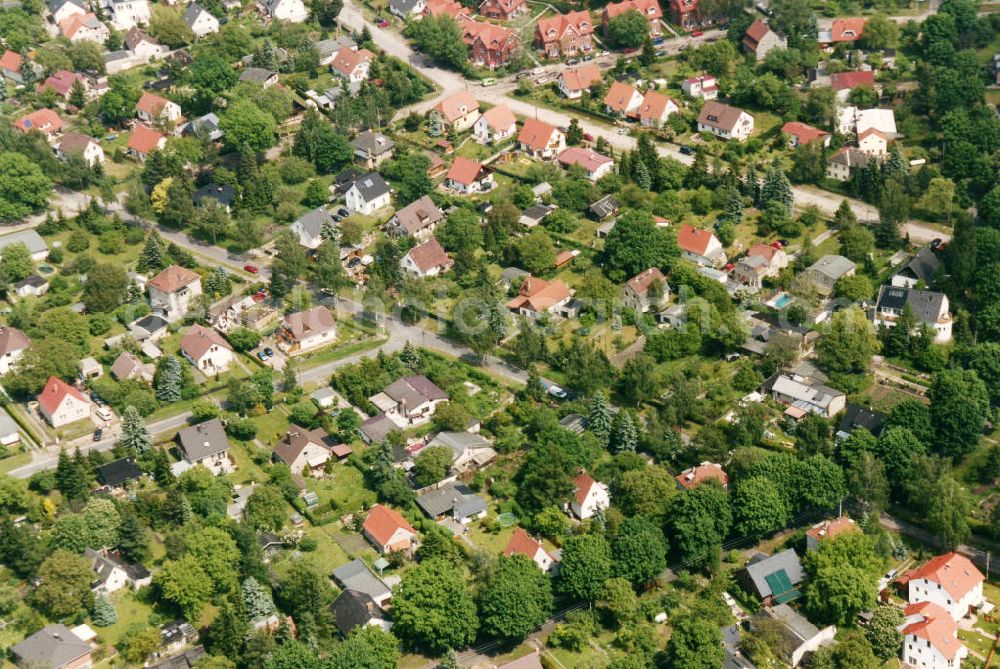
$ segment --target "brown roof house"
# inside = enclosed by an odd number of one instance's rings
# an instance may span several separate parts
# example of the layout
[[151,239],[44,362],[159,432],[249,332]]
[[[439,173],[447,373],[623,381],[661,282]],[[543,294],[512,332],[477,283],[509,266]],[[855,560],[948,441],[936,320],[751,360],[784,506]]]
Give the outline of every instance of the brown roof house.
[[234,359],[233,349],[225,339],[213,329],[205,327],[199,324],[194,324],[181,339],[180,348],[182,354],[198,369],[206,374],[215,374],[225,372]]
[[137,117],[144,122],[150,123],[160,121],[177,122],[181,117],[181,109],[179,105],[167,99],[153,93],[148,92],[144,92],[137,103],[135,108]]
[[20,330],[7,325],[0,327],[0,376],[7,374],[21,357],[30,343],[29,338]]
[[478,161],[460,156],[456,156],[446,176],[445,183],[446,187],[461,194],[470,194],[478,192],[485,192],[491,190],[493,185],[493,174],[491,170]]
[[138,125],[133,128],[127,147],[127,154],[132,157],[142,162],[144,162],[150,153],[155,150],[162,150],[166,144],[166,135],[143,125]]
[[558,79],[558,86],[562,94],[569,99],[576,99],[581,97],[584,91],[589,90],[592,85],[603,80],[600,68],[596,64],[588,63],[575,68],[561,70]]
[[78,637],[68,628],[61,624],[52,624],[33,634],[10,649],[16,665],[23,669],[88,669],[92,666],[91,645]]
[[670,291],[665,277],[659,269],[654,267],[645,270],[626,282],[622,290],[622,300],[625,307],[632,309],[639,313],[644,313],[651,310],[658,311],[664,306],[669,299]]
[[410,249],[400,260],[400,267],[408,274],[417,278],[433,277],[448,271],[453,267],[454,261],[450,258],[436,238],[432,236],[430,239]]
[[534,319],[539,318],[546,313],[567,318],[575,317],[577,310],[569,288],[563,281],[556,279],[551,282],[529,275],[522,280],[518,295],[507,303],[507,308],[514,313]]
[[525,120],[517,138],[518,148],[529,156],[539,159],[551,159],[559,155],[567,147],[564,133],[554,126],[548,124],[538,120],[529,118]]
[[413,375],[400,378],[388,386],[381,392],[369,398],[370,402],[386,415],[397,427],[403,428],[409,426],[426,423],[433,415],[437,405],[449,399],[449,395],[423,375]]
[[717,266],[725,264],[727,259],[724,248],[716,236],[709,230],[685,224],[678,227],[677,242],[684,258],[703,266]]
[[336,340],[337,329],[334,315],[324,306],[317,306],[305,311],[292,313],[285,316],[283,323],[277,335],[279,340],[290,353],[302,353],[314,350],[332,343]]
[[762,61],[771,50],[778,48],[783,49],[787,48],[787,40],[769,27],[766,23],[758,19],[753,22],[747,29],[742,40],[743,45],[749,52],[754,54],[757,61]]
[[143,363],[140,358],[130,351],[123,351],[111,366],[111,373],[113,377],[119,381],[129,380],[135,378],[141,378],[151,383],[154,376],[154,368],[152,364]]
[[585,472],[574,478],[575,489],[569,506],[574,515],[581,520],[588,519],[601,510],[605,510],[610,507],[610,492],[607,485],[597,481]]
[[744,141],[752,134],[754,127],[754,118],[744,110],[712,100],[705,103],[699,116],[697,122],[699,132],[708,132],[722,139],[733,139],[737,141]]
[[384,554],[401,551],[407,553],[412,553],[419,543],[416,531],[399,512],[378,503],[370,509],[363,525],[363,534],[373,545],[380,552]]
[[175,265],[171,265],[163,270],[146,284],[153,312],[163,316],[167,321],[174,322],[184,317],[190,307],[202,293],[200,276],[191,270]]
[[593,49],[592,37],[594,30],[593,22],[588,11],[574,11],[566,14],[558,14],[554,16],[539,19],[536,26],[535,40],[537,48],[550,58],[571,57],[588,53]]
[[398,210],[383,228],[386,233],[393,237],[411,236],[420,241],[424,241],[430,237],[439,223],[444,220],[444,214],[429,196],[426,195]]
[[502,142],[513,136],[516,129],[516,119],[512,111],[504,103],[485,111],[473,125],[473,133],[477,142],[488,145]]
[[98,141],[91,137],[80,133],[71,132],[63,135],[57,142],[55,146],[56,156],[61,160],[67,160],[70,155],[75,154],[81,155],[86,163],[91,167],[104,162],[105,158],[104,152]]
[[479,104],[470,92],[462,90],[444,99],[434,106],[431,113],[439,119],[443,129],[447,132],[460,132],[472,127],[479,116]]
[[293,474],[302,474],[311,473],[318,476],[323,474],[326,464],[333,456],[331,438],[321,427],[311,431],[294,424],[290,424],[285,436],[275,444],[273,454],[275,460],[285,463],[289,467]]
[[605,109],[608,113],[621,117],[627,116],[638,110],[643,100],[643,95],[633,86],[624,82],[618,81],[614,81],[608,90],[604,98]]
[[78,421],[90,418],[91,414],[91,403],[77,388],[52,375],[37,398],[40,413],[52,427],[57,428]]
[[678,487],[684,490],[689,490],[693,489],[702,483],[709,480],[716,480],[724,489],[728,487],[729,477],[719,464],[706,461],[685,470],[675,477]]

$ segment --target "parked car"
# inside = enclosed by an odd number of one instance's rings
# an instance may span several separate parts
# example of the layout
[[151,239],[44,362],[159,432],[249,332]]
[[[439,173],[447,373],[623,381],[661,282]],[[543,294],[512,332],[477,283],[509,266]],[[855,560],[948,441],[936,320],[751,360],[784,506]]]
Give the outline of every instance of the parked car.
[[103,428],[99,428],[94,431],[92,438],[94,442],[102,441],[103,436]]
[[255,266],[251,264],[247,264],[243,266],[244,271],[248,272],[252,274],[257,274],[260,270]]
[[694,38],[701,37],[704,35],[704,31],[699,30],[691,32],[691,36]]
[[272,348],[268,347],[264,347],[263,352],[269,357],[270,357],[274,356],[274,352]]
[[582,59],[584,62],[588,62],[594,59],[594,55],[590,53],[583,55]]
[[267,362],[268,357],[264,351],[259,351],[256,353],[256,357],[263,362]]
[[532,73],[528,71],[524,71],[517,73],[515,76],[515,80],[519,80],[532,76]]
[[489,86],[496,84],[496,78],[492,77],[486,77],[488,78],[484,78],[481,82],[482,86],[486,87]]
[[539,77],[536,81],[536,84],[541,85],[545,84],[549,81],[548,77],[544,76],[541,76],[543,77]]
[[583,139],[588,142],[593,142],[595,139],[593,135],[589,133],[584,133],[583,135]]
[[337,214],[345,218],[350,216],[350,211],[343,207],[342,207],[337,210]]
[[387,19],[383,19],[377,22],[377,26],[380,28],[388,28],[390,25],[390,21]]
[[566,63],[566,65],[571,67],[576,65],[580,63],[580,59],[576,58],[570,58]]
[[542,74],[545,70],[541,67],[539,66],[532,69],[531,72],[534,75],[538,75]]
[[681,145],[679,149],[680,153],[684,155],[690,155],[694,154],[694,150],[691,146]]
[[625,135],[628,134],[629,130],[627,127],[622,127],[618,128],[617,133],[621,135]]
[[114,414],[110,407],[106,405],[102,405],[95,412],[99,418],[105,421],[110,421],[114,419]]
[[560,387],[556,385],[552,385],[547,388],[547,393],[557,399],[564,400],[568,398],[568,395],[566,391]]

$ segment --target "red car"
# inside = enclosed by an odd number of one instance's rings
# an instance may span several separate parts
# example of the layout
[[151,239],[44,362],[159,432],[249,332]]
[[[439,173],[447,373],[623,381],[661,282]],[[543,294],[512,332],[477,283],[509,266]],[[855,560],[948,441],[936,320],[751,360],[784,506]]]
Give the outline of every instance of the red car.
[[594,137],[592,134],[588,133],[584,133],[583,135],[583,139],[588,142],[590,142],[594,141]]
[[383,20],[378,21],[377,26],[380,28],[384,29],[389,27],[390,25],[390,21],[386,19],[381,19]]
[[692,31],[691,36],[696,38],[704,35],[703,31],[697,30],[699,31]]
[[247,264],[243,266],[243,270],[253,274],[257,274],[259,271],[257,267],[251,264]]

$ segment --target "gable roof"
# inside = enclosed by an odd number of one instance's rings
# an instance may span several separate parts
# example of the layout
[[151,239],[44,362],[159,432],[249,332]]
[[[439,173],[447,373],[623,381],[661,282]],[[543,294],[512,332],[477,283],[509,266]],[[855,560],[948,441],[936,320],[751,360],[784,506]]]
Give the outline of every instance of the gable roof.
[[772,32],[768,25],[759,19],[755,19],[748,27],[744,34],[743,43],[750,49],[755,50],[758,44],[766,37],[768,33]]
[[365,625],[374,620],[385,620],[385,614],[372,597],[366,593],[351,589],[345,589],[329,607],[334,615],[335,624],[342,635],[347,636],[357,627]]
[[806,144],[830,135],[830,133],[801,122],[795,121],[785,123],[782,127],[781,131],[796,138],[798,144]]
[[9,49],[6,49],[0,58],[0,70],[18,73],[23,60],[22,56],[18,53]]
[[233,350],[229,343],[213,329],[205,327],[199,324],[194,324],[181,339],[180,349],[195,361],[199,360],[214,346],[219,346],[230,351]]
[[594,83],[603,79],[599,66],[595,64],[589,63],[578,67],[564,70],[560,75],[563,81],[563,87],[569,91],[581,91],[587,89]]
[[447,179],[467,186],[476,182],[481,178],[480,176],[484,169],[483,163],[461,156],[456,156],[446,176]]
[[712,241],[718,241],[710,230],[699,228],[686,224],[683,224],[678,228],[677,239],[678,246],[684,251],[701,256],[705,256]]
[[908,264],[897,273],[923,282],[929,284],[933,278],[934,274],[940,266],[941,262],[931,249],[925,246],[918,251]]
[[142,94],[135,107],[136,110],[147,114],[152,117],[159,117],[167,106],[172,102],[163,97],[147,91]]
[[329,436],[321,427],[313,430],[307,430],[291,422],[284,437],[276,443],[273,449],[274,454],[283,462],[288,465],[292,465],[310,443],[315,444],[324,448],[328,448],[327,441]]
[[513,113],[506,104],[501,104],[491,108],[482,114],[481,119],[484,119],[491,129],[495,131],[504,131],[509,129],[516,124],[516,119]]
[[465,485],[459,482],[451,481],[433,490],[427,492],[417,497],[416,503],[431,519],[446,514],[452,514],[458,519],[462,519],[477,515],[486,510],[487,504],[483,498],[477,495]]
[[257,67],[246,67],[240,75],[239,81],[244,82],[248,82],[263,85],[273,77],[277,76],[278,72],[270,69]]
[[432,236],[430,239],[410,249],[407,254],[422,273],[426,272],[435,267],[449,266],[452,262],[443,248],[436,238]]
[[652,284],[657,281],[665,284],[666,280],[662,272],[657,268],[653,267],[647,269],[628,280],[625,284],[640,295],[644,295]]
[[775,592],[772,585],[775,581],[767,578],[782,571],[786,577],[780,581],[785,585],[794,586],[804,580],[805,574],[798,556],[793,549],[790,548],[770,556],[757,555],[746,565],[746,570],[761,598],[766,598],[772,595],[779,598],[791,591]]
[[454,454],[454,460],[460,457],[467,451],[471,449],[488,449],[492,450],[492,446],[491,442],[481,435],[465,431],[457,432],[452,432],[444,431],[437,434],[428,444],[428,446],[444,446],[453,450]]
[[836,91],[851,89],[862,85],[873,86],[875,85],[874,71],[849,71],[831,74],[831,87]]
[[142,125],[138,125],[133,128],[127,147],[128,148],[144,155],[158,148],[161,141],[165,136],[160,132],[148,127]]
[[47,134],[57,132],[65,125],[57,113],[52,110],[47,108],[43,108],[20,117],[14,124],[19,130],[26,133],[32,130],[39,130]]
[[391,419],[382,412],[363,421],[358,430],[365,435],[371,443],[376,444],[385,440],[389,433],[399,429]]
[[43,667],[64,667],[83,657],[88,656],[91,651],[90,645],[79,638],[68,628],[61,624],[52,624],[33,634],[10,649],[21,666],[27,665]]
[[552,138],[553,134],[559,132],[557,128],[549,124],[536,119],[529,118],[525,120],[517,138],[517,142],[526,146],[533,150],[538,151],[545,149]]
[[42,92],[48,88],[50,88],[60,95],[66,97],[76,81],[85,81],[83,76],[67,70],[60,70],[53,73],[37,86],[37,91]]
[[4,355],[25,349],[31,342],[25,333],[18,329],[10,326],[0,326],[0,356]]
[[653,90],[649,90],[645,94],[642,102],[636,112],[641,120],[659,121],[664,115],[672,101],[668,96]]
[[139,479],[142,475],[142,471],[138,466],[134,458],[128,457],[124,457],[96,467],[96,476],[98,483],[111,487],[117,487],[129,481]]
[[188,461],[196,461],[220,453],[228,451],[229,445],[222,422],[218,417],[178,431],[177,438],[181,450]]
[[444,214],[429,196],[426,195],[396,211],[394,217],[402,228],[411,236],[423,229],[444,219]]
[[284,326],[296,340],[319,333],[327,332],[336,326],[333,314],[324,306],[320,305],[301,312],[296,312],[286,315],[284,319]]
[[55,376],[50,376],[42,391],[38,396],[37,400],[40,406],[50,415],[56,412],[67,396],[71,396],[77,400],[89,405],[88,401],[78,389]]
[[553,306],[562,302],[571,296],[569,288],[562,280],[558,279],[549,282],[529,274],[523,280],[520,287],[518,296],[507,303],[508,308],[515,309],[526,308],[531,311],[539,313],[546,311]]
[[132,26],[125,34],[123,39],[124,43],[129,50],[133,50],[144,41],[153,45],[160,45],[159,41],[152,37],[137,26]]
[[957,637],[959,627],[944,608],[932,602],[921,602],[909,605],[903,610],[907,620],[912,620],[902,628],[903,635],[913,635],[925,640],[949,660],[953,660],[964,645]]
[[397,530],[404,530],[412,535],[416,535],[416,531],[399,512],[381,504],[376,504],[370,509],[363,525],[364,531],[383,547],[388,543]]
[[566,34],[571,32],[582,36],[593,34],[593,24],[588,11],[581,10],[539,19],[537,23],[537,31],[545,42],[562,39]]
[[632,101],[639,93],[635,87],[627,83],[620,81],[614,81],[607,91],[603,101],[607,107],[616,112],[623,113],[631,106]]
[[96,144],[96,140],[89,136],[78,133],[65,133],[60,139],[58,146],[61,151],[66,154],[83,152],[92,144]]
[[141,370],[143,366],[142,362],[135,354],[130,351],[123,351],[114,362],[111,367],[111,373],[117,380],[124,380],[131,377],[136,370]]
[[648,19],[658,19],[662,17],[662,10],[656,0],[624,0],[621,2],[608,4],[604,10],[604,16],[608,19],[612,19],[631,10],[637,11]]
[[454,122],[471,111],[479,109],[479,104],[468,90],[462,90],[441,100],[433,109],[439,113],[449,122]]
[[906,305],[911,308],[917,321],[928,324],[933,324],[937,322],[944,311],[945,295],[938,292],[899,287],[888,285],[881,285],[876,302],[876,310],[888,309],[901,311]]
[[74,14],[62,20],[59,25],[62,35],[68,39],[72,39],[82,28],[86,27],[92,29],[97,29],[106,28],[97,18],[95,14],[91,12],[83,14]]
[[404,403],[409,408],[414,408],[428,401],[447,400],[449,396],[424,375],[411,375],[398,379],[384,389],[383,393],[395,401]]
[[338,71],[345,76],[350,76],[360,65],[370,62],[374,59],[374,53],[367,49],[356,49],[349,47],[342,47],[335,55],[331,65]]
[[324,224],[334,224],[332,216],[328,211],[321,207],[317,207],[299,217],[292,225],[302,228],[310,237],[317,238],[321,236]]
[[698,118],[698,123],[707,126],[721,129],[730,132],[734,129],[742,114],[744,113],[742,109],[730,106],[720,102],[714,101],[706,101]]
[[811,537],[816,540],[831,539],[843,534],[858,530],[856,523],[850,517],[842,516],[837,518],[826,520],[816,524],[806,531],[807,536]]
[[369,130],[365,130],[357,135],[354,139],[350,141],[350,145],[357,151],[362,151],[375,156],[391,151],[395,146],[395,142],[384,134],[380,132],[376,133]]
[[192,27],[202,13],[207,13],[211,15],[208,11],[193,1],[188,7],[184,14],[184,20],[189,27]]
[[184,268],[178,265],[171,265],[164,269],[146,284],[152,286],[166,293],[172,293],[200,279],[199,275],[190,269]]
[[381,175],[377,172],[372,172],[356,179],[352,184],[351,188],[356,188],[363,201],[370,202],[389,193],[390,189],[389,185]]
[[968,558],[958,553],[950,552],[934,557],[923,565],[908,572],[905,576],[907,583],[916,579],[923,579],[939,584],[956,600],[960,600],[964,597],[974,588],[985,580],[984,576]]
[[517,527],[511,537],[502,554],[508,556],[515,554],[523,555],[533,560],[539,550],[545,552],[553,561],[555,558],[545,550],[541,542],[530,536],[527,531],[520,527]]
[[374,599],[384,599],[391,594],[391,590],[381,579],[377,577],[361,559],[357,558],[333,570],[332,574],[334,579],[346,590],[352,590],[364,593]]
[[719,464],[706,461],[682,471],[675,479],[681,487],[690,490],[695,488],[702,483],[709,480],[717,480],[722,486],[727,486],[729,479],[728,475]]
[[578,147],[569,147],[557,156],[557,161],[565,166],[578,165],[590,174],[602,166],[609,163],[614,163],[613,159],[588,148]]
[[867,19],[859,17],[845,18],[834,19],[831,25],[831,42],[857,41],[862,36]]
[[856,269],[856,264],[852,261],[843,256],[830,254],[822,257],[807,269],[808,271],[822,274],[834,281]]

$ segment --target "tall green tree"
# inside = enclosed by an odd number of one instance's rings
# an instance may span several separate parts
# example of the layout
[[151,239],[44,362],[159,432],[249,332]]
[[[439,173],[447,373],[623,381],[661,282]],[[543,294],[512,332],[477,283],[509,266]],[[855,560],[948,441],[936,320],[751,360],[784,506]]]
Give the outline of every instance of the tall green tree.
[[667,542],[660,528],[649,520],[639,516],[635,516],[625,520],[619,528],[617,535],[612,543],[612,571],[617,576],[624,577],[637,586],[644,586],[654,581],[666,568]]
[[394,630],[404,640],[419,648],[423,648],[435,653],[441,653],[450,648],[461,648],[474,641],[478,627],[476,607],[461,573],[455,570],[451,564],[438,559],[431,559],[420,564],[406,574],[394,594],[393,607],[395,622]]
[[568,536],[562,547],[562,558],[556,586],[561,593],[580,600],[593,601],[600,595],[604,583],[611,575],[612,564],[610,547],[605,538],[596,534]]
[[551,580],[530,558],[516,554],[509,557],[502,556],[498,560],[491,580],[480,599],[479,608],[482,631],[492,637],[513,640],[523,639],[546,620],[552,612],[553,602]]
[[942,371],[935,375],[927,394],[931,402],[931,420],[935,430],[936,451],[956,459],[974,450],[981,434],[989,411],[989,393],[986,386],[974,371],[957,369]]

